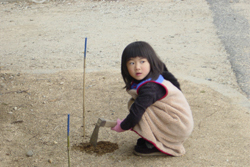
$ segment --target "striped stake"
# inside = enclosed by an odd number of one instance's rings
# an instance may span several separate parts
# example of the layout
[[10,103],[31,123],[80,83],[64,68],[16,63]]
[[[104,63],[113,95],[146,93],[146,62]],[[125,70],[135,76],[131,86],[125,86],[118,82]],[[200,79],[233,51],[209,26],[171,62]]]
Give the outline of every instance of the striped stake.
[[86,51],[87,45],[87,38],[85,38],[85,42],[84,53],[84,69],[83,84],[83,137],[85,137],[85,112],[86,114],[85,109],[85,78],[86,64],[86,55],[87,49]]
[[68,167],[70,167],[70,148],[69,135],[69,130],[70,118],[70,114],[68,114],[67,128],[67,145],[68,159]]

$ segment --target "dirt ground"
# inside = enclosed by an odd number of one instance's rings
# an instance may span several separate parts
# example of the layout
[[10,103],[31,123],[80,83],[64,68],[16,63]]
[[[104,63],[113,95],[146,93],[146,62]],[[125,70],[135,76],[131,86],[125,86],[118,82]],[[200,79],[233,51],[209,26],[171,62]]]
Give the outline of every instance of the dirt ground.
[[[68,166],[67,143],[67,115],[70,114],[70,154],[71,166],[198,166],[249,166],[250,144],[250,112],[249,101],[239,88],[224,49],[217,36],[212,21],[212,16],[206,1],[188,0],[180,1],[176,0],[138,1],[52,1],[41,4],[28,2],[14,3],[1,3],[0,8],[0,34],[1,38],[0,89],[0,167],[31,166]],[[186,97],[192,109],[195,125],[193,133],[184,145],[187,152],[183,157],[145,157],[135,156],[132,152],[138,136],[133,132],[129,131],[121,133],[117,133],[107,128],[100,128],[97,150],[89,147],[88,143],[98,117],[113,120],[125,118],[128,112],[127,107],[127,102],[130,97],[123,88],[124,84],[120,74],[120,56],[122,51],[127,44],[136,40],[145,40],[152,44],[161,58],[180,81],[182,90]],[[83,138],[83,61],[82,56],[84,37],[88,35],[88,44],[85,95],[86,120],[85,125],[86,134]],[[245,1],[239,1],[233,6],[238,9],[248,9],[249,3]]]

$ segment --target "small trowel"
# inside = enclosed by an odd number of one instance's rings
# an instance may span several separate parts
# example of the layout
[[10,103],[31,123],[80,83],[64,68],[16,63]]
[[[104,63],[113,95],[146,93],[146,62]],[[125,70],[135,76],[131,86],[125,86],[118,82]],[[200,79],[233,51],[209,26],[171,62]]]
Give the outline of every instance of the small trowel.
[[99,118],[96,124],[90,139],[90,144],[92,144],[95,148],[97,144],[98,135],[100,126],[101,127],[115,127],[117,123],[116,121],[110,121],[100,118]]

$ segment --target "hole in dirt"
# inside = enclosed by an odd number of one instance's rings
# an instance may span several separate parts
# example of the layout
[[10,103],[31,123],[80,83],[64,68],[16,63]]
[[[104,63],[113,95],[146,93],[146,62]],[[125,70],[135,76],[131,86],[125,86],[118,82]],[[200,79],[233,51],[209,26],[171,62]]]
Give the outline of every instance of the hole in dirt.
[[78,150],[82,152],[85,152],[89,154],[94,154],[99,155],[99,156],[104,154],[113,152],[119,148],[117,143],[113,143],[106,141],[101,141],[99,142],[98,142],[96,147],[93,146],[89,143],[81,143],[78,145],[76,145],[76,144],[72,146],[73,151],[74,150]]

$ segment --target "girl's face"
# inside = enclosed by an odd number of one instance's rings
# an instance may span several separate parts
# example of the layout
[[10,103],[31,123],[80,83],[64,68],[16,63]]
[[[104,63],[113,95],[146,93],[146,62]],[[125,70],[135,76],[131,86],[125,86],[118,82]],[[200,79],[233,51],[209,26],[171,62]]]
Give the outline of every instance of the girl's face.
[[131,58],[126,64],[128,71],[131,76],[132,77],[137,80],[141,80],[143,79],[149,74],[150,70],[150,64],[146,58],[140,57],[134,57],[136,58]]

